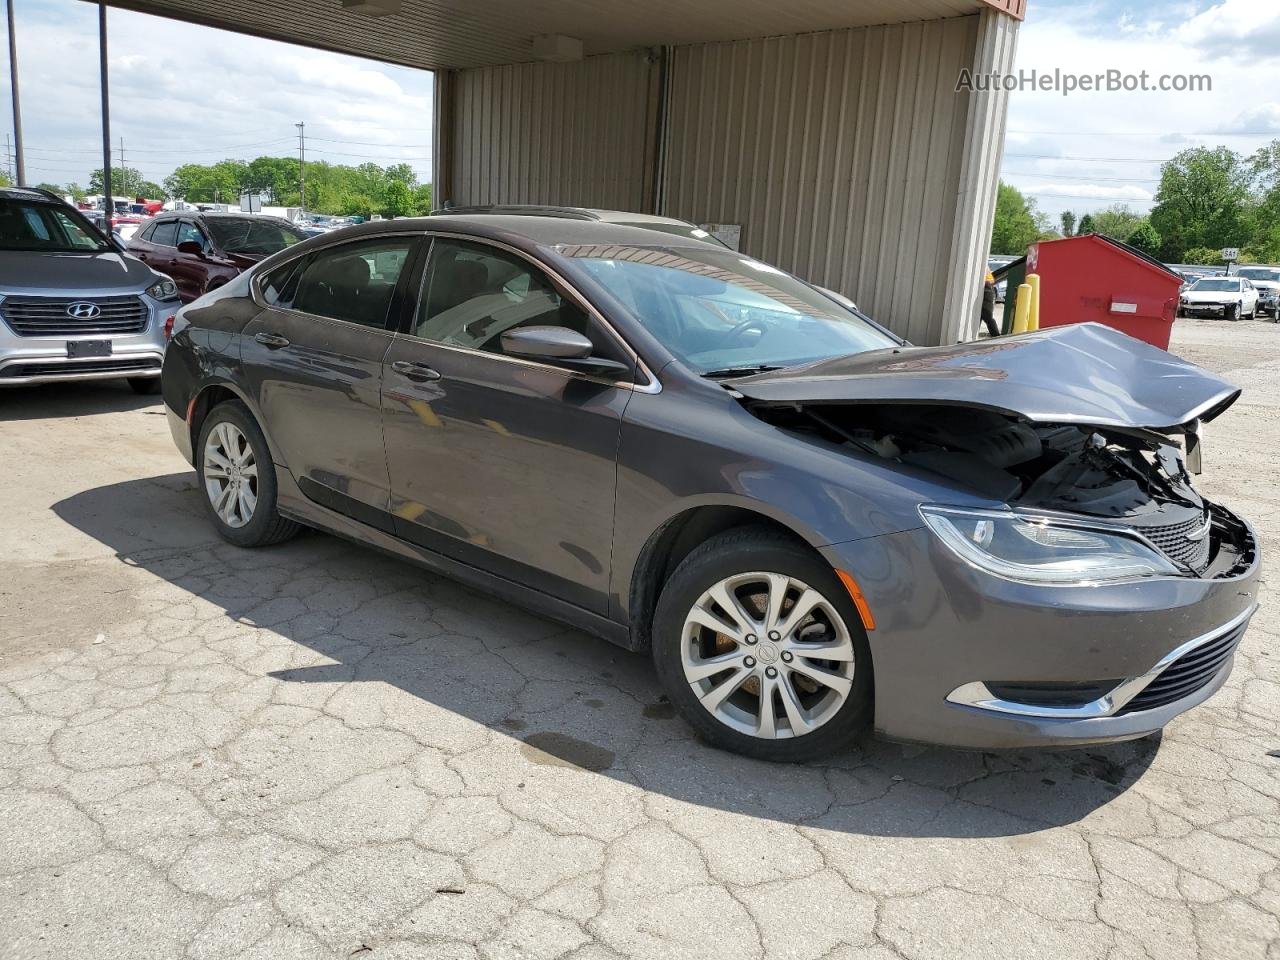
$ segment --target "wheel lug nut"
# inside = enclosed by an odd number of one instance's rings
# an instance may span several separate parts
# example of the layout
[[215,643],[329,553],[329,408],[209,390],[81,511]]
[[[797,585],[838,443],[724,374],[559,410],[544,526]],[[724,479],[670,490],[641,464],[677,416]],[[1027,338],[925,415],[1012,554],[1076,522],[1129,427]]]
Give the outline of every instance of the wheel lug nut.
[[769,639],[776,642],[781,639],[780,633],[776,631],[771,631],[768,635]]
[[772,667],[766,668],[766,676],[769,678],[776,678],[777,674],[777,670]]
[[748,668],[753,668],[756,664],[755,658],[749,656],[744,659],[744,665]]
[[793,660],[794,656],[790,651],[784,651],[781,655],[782,660],[789,663]]
[[754,645],[758,642],[758,638],[754,634],[749,634],[744,638],[745,642],[749,645]]

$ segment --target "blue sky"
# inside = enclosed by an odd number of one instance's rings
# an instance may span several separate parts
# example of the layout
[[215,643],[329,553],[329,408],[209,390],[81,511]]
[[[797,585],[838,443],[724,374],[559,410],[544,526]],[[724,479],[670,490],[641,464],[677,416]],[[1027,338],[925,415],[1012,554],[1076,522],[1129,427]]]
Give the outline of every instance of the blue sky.
[[[344,163],[411,163],[423,181],[430,178],[431,74],[112,9],[108,11],[114,161],[119,163],[119,139],[123,135],[126,161],[150,179],[160,181],[177,163],[297,153],[296,121],[306,122],[308,158]],[[28,181],[87,184],[89,171],[102,166],[96,5],[70,0],[15,0]],[[7,55],[2,58],[0,156],[5,132],[12,132]]]
[[[1111,70],[1210,74],[1214,88],[1208,93],[1015,93],[1011,98],[1004,178],[1030,193],[1055,220],[1063,208],[1081,212],[1121,201],[1148,210],[1158,182],[1159,163],[1186,146],[1225,143],[1246,153],[1280,135],[1280,0],[1029,0],[1029,15],[1020,32],[1018,68],[1092,73]],[[309,157],[337,162],[410,162],[425,181],[430,176],[431,74],[115,10],[110,11],[113,139],[124,137],[127,161],[151,179],[161,180],[177,162],[296,153],[295,121],[307,123]],[[100,165],[96,6],[74,0],[16,0],[29,179],[86,183],[89,170]],[[10,130],[7,70],[0,65],[0,121]]]
[[1120,0],[1029,0],[1028,17],[1020,33],[1018,68],[1093,73],[1113,68],[1128,72],[1209,74],[1213,91],[1200,93],[1077,93],[1067,98],[1055,93],[1016,92],[1011,98],[1003,177],[1036,198],[1040,208],[1055,218],[1065,208],[1081,212],[1121,201],[1145,212],[1158,186],[1159,163],[1186,147],[1223,144],[1247,154],[1280,135],[1280,3],[1275,0]]

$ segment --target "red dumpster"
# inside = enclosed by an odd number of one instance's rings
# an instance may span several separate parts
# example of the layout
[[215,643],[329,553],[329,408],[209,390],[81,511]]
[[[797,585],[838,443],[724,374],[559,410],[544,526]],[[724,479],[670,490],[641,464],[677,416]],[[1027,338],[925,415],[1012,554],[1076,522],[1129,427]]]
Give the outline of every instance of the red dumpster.
[[1095,234],[1038,242],[1029,248],[1026,271],[1041,276],[1040,328],[1086,322],[1098,322],[1166,350],[1176,313],[1182,277],[1146,254],[1126,244]]

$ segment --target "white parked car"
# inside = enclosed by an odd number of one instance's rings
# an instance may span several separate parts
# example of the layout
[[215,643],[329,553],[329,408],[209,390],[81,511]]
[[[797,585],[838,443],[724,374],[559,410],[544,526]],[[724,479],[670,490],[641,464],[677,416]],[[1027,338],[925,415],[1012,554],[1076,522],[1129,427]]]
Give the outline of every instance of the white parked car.
[[1258,312],[1269,314],[1275,319],[1280,320],[1280,267],[1272,266],[1241,267],[1236,273],[1240,277],[1249,280],[1259,293]]
[[1180,299],[1180,313],[1192,317],[1219,317],[1234,321],[1243,317],[1254,318],[1258,311],[1259,293],[1250,280],[1239,276],[1224,277],[1208,277],[1198,280],[1182,293]]

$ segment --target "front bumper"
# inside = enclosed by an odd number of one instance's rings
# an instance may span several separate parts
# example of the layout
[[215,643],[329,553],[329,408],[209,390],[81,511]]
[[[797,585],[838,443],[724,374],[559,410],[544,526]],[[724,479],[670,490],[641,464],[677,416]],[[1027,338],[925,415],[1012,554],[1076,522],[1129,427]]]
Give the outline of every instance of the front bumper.
[[[18,336],[4,321],[0,319],[0,387],[19,386],[56,382],[130,378],[151,378],[160,376],[166,345],[164,327],[165,319],[177,310],[178,302],[159,302],[143,296],[148,312],[146,327],[137,333],[40,336]],[[87,359],[68,358],[68,340],[110,340],[111,357]],[[85,299],[93,299],[94,294],[85,294]],[[109,295],[119,295],[120,291],[111,291]]]
[[[1217,579],[1170,577],[1107,585],[1037,586],[1000,579],[964,564],[925,529],[823,548],[832,565],[854,572],[877,622],[869,635],[875,679],[875,726],[886,737],[979,749],[1079,745],[1129,739],[1157,732],[1176,716],[1209,698],[1227,680],[1234,652],[1255,607],[1260,560],[1253,531],[1246,527],[1252,553],[1239,569]],[[1067,707],[994,695],[986,684],[1003,690],[1036,684],[1068,686],[1101,684],[1101,695],[1085,697]],[[1157,696],[1160,674],[1196,663],[1194,650],[1218,658],[1189,685],[1163,684],[1168,696]]]
[[1180,303],[1180,310],[1183,314],[1191,317],[1204,316],[1215,316],[1220,317],[1225,315],[1228,305],[1211,303],[1184,303]]

